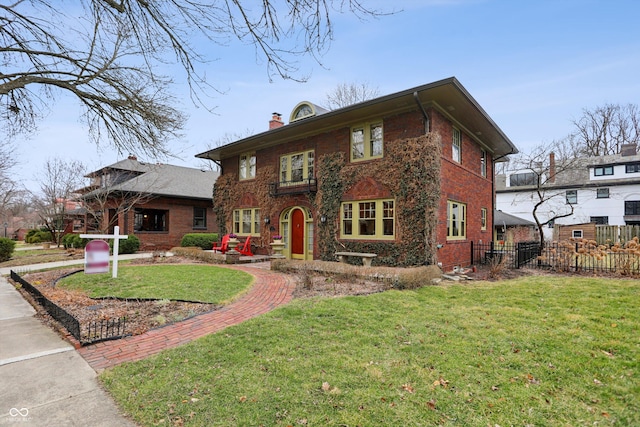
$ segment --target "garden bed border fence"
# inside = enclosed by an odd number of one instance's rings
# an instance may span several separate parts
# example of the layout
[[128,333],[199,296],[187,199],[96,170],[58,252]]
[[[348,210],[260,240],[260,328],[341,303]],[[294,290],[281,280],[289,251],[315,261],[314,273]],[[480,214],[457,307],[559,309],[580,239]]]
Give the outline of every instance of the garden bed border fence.
[[89,339],[82,340],[81,327],[80,322],[71,314],[50,300],[45,296],[34,286],[20,276],[11,269],[10,274],[11,279],[21,285],[28,293],[32,295],[37,303],[46,310],[48,314],[58,322],[83,346],[103,341],[122,338],[127,335],[125,332],[126,322],[124,318],[114,319],[105,319],[89,322],[87,328]]

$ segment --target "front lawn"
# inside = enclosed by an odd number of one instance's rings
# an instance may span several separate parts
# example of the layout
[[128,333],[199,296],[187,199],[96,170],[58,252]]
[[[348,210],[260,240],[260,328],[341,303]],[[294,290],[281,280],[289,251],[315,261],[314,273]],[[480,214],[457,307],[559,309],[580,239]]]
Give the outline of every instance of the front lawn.
[[301,299],[252,320],[140,362],[126,364],[104,372],[100,378],[121,406],[141,425],[234,426],[238,425],[327,426],[459,426],[533,426],[640,425],[640,281],[544,276],[499,282],[425,287],[415,291],[392,291],[361,297]]
[[241,271],[204,264],[167,264],[165,265],[148,265],[142,266],[120,265],[118,269],[118,278],[112,278],[111,273],[97,274],[86,274],[80,273],[69,276],[59,281],[57,286],[64,289],[79,290],[85,291],[89,297],[149,298],[156,299],[195,301],[204,303],[221,304],[227,303],[248,289],[252,282],[252,276]]

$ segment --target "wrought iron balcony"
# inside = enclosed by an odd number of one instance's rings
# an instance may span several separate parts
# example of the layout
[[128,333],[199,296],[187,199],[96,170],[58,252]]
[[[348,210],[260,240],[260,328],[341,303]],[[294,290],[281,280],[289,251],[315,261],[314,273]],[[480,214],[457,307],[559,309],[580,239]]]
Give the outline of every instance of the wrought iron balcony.
[[317,192],[317,181],[313,178],[312,178],[301,181],[283,181],[271,183],[269,185],[269,192],[271,196],[289,195],[298,194],[313,193]]

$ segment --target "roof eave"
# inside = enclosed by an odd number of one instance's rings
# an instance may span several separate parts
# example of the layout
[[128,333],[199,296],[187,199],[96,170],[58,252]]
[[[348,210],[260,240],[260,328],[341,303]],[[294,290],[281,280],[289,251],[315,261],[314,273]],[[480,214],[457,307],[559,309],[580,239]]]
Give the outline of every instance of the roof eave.
[[417,93],[422,104],[442,105],[441,110],[451,119],[457,122],[464,120],[465,114],[470,114],[465,130],[475,139],[490,148],[495,157],[518,153],[516,147],[454,76],[442,80],[345,107],[269,130],[196,155],[195,157],[219,161],[259,147],[266,148],[334,129],[371,117],[409,111],[417,108],[413,94]]

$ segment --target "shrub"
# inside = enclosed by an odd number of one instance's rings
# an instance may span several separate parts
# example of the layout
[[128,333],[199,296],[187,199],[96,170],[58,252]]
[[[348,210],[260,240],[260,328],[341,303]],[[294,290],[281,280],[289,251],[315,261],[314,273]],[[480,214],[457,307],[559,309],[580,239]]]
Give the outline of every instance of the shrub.
[[[130,234],[127,239],[120,240],[119,245],[119,249],[118,254],[132,254],[138,251],[140,247],[140,240],[134,235]],[[111,240],[109,245],[113,253],[113,244],[114,240]]]
[[26,243],[30,243],[30,239],[34,236],[34,234],[38,232],[40,230],[34,229],[32,229],[28,231],[25,236],[25,241]]
[[6,261],[12,258],[16,243],[12,239],[2,237],[0,240],[0,262]]
[[53,239],[51,232],[43,230],[30,230],[27,234],[25,238],[25,243],[34,243],[51,242]]
[[190,233],[184,235],[181,241],[181,247],[199,247],[204,250],[208,250],[212,249],[213,243],[218,241],[219,233]]
[[63,235],[62,242],[65,249],[72,249],[70,248],[80,249],[84,248],[89,241],[89,239],[85,239],[81,238],[78,234],[70,234]]

